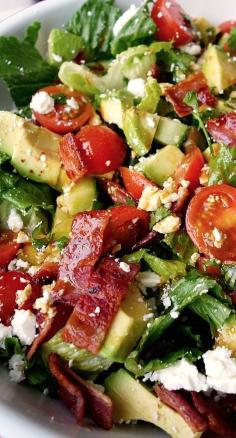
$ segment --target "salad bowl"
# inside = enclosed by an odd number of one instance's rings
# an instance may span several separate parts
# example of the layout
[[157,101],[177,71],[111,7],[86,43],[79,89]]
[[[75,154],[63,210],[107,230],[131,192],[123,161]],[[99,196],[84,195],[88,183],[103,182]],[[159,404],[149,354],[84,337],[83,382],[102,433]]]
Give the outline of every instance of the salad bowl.
[[[108,432],[88,426],[84,428],[79,427],[70,413],[60,402],[49,398],[23,386],[19,386],[9,381],[6,371],[0,368],[0,438],[36,438],[40,437],[47,438],[103,438],[105,433],[107,438],[118,438],[151,437],[155,435],[159,438],[163,438],[167,435],[151,426],[145,425],[136,426],[132,425],[128,427],[124,425],[115,428]],[[41,53],[45,53],[47,45],[47,38],[51,29],[56,26],[61,26],[83,2],[82,0],[48,0],[15,14],[0,24],[0,35],[11,35],[22,36],[26,27],[35,20],[39,20],[42,24],[38,46]],[[201,16],[205,17],[214,23],[236,18],[236,5],[235,0],[197,0],[178,0],[191,16]],[[1,83],[0,88],[0,110],[12,109],[12,104],[9,94]],[[117,5],[124,9],[132,3],[139,5],[138,1],[117,0]]]

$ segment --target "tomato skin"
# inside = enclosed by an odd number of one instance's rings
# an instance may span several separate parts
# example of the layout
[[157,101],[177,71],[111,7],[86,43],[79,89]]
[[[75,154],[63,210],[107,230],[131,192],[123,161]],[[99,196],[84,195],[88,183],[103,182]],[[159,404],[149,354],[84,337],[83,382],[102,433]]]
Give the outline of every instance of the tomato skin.
[[132,197],[128,194],[125,189],[124,189],[115,181],[110,180],[105,178],[100,178],[99,183],[101,187],[107,194],[112,200],[114,203],[122,205],[127,205],[130,203],[134,203],[134,201]]
[[201,256],[198,260],[197,263],[197,267],[199,270],[199,271],[215,278],[220,276],[221,272],[221,270],[219,266],[214,266],[206,265],[207,261],[211,260],[210,259],[206,257]]
[[7,272],[1,273],[0,278],[0,318],[2,323],[6,325],[10,324],[11,317],[13,316],[15,308],[17,307],[16,302],[16,294],[17,290],[23,290],[30,283],[31,277],[27,274],[22,272],[16,271],[11,271]]
[[151,13],[151,17],[157,26],[157,31],[156,36],[158,40],[165,41],[174,41],[174,45],[177,47],[188,43],[192,41],[194,37],[193,31],[191,27],[190,21],[183,17],[186,15],[180,5],[174,0],[155,0]]
[[192,108],[184,103],[183,101],[188,92],[193,91],[197,93],[198,100],[203,104],[213,107],[217,105],[217,98],[211,94],[210,90],[208,86],[203,72],[199,71],[199,72],[189,75],[185,80],[179,82],[175,85],[169,88],[166,92],[167,99],[173,106],[176,112],[180,117],[184,117],[192,113]]
[[236,27],[236,21],[234,20],[231,20],[223,22],[218,26],[220,32],[225,33],[229,33],[233,27]]
[[142,193],[145,187],[149,186],[156,187],[156,185],[143,176],[141,173],[137,172],[126,167],[120,167],[120,172],[124,185],[126,189],[135,200],[138,201],[142,195]]
[[92,105],[88,102],[76,91],[72,91],[67,87],[63,85],[59,84],[60,85],[54,85],[43,88],[38,91],[43,91],[47,92],[51,96],[58,94],[65,94],[67,99],[73,98],[77,101],[78,105],[78,109],[72,109],[68,112],[67,110],[68,106],[64,104],[56,103],[53,111],[47,114],[42,114],[36,111],[32,110],[34,116],[38,123],[42,126],[56,133],[61,134],[65,134],[69,132],[78,131],[80,127],[84,125],[89,119],[93,114],[93,109]]
[[115,170],[121,166],[126,156],[126,147],[122,138],[112,130],[105,126],[100,125],[96,126],[84,126],[76,136],[77,142],[80,152],[83,161],[88,170],[88,175],[100,175]]
[[[236,189],[231,186],[224,184],[220,184],[202,188],[197,192],[190,202],[186,214],[186,229],[192,241],[205,256],[212,256],[219,260],[224,261],[231,260],[236,261],[236,235],[235,231],[236,221]],[[213,233],[214,228],[220,232],[220,237],[217,242]]]
[[60,158],[63,164],[67,174],[70,179],[75,182],[79,181],[86,173],[87,169],[82,159],[75,136],[71,133],[67,133],[60,141],[59,146],[59,150]]
[[8,241],[1,241],[0,239],[0,267],[3,267],[9,264],[12,259],[14,259],[21,245],[20,244]]
[[229,146],[231,146],[236,145],[236,113],[234,112],[229,112],[229,113],[221,115],[220,117],[208,120],[207,125],[207,129],[216,142],[221,143],[223,143]]
[[117,206],[108,210],[111,215],[107,228],[104,235],[104,240],[103,253],[106,253],[112,250],[117,245],[121,245],[121,250],[130,250],[136,242],[140,240],[148,233],[149,223],[149,215],[146,211],[138,209],[133,206]]
[[201,172],[201,170],[205,162],[204,158],[199,148],[195,146],[191,146],[182,162],[177,169],[173,177],[177,184],[181,184],[181,180],[186,180],[190,182],[188,189],[190,191],[194,191],[200,184],[199,179]]

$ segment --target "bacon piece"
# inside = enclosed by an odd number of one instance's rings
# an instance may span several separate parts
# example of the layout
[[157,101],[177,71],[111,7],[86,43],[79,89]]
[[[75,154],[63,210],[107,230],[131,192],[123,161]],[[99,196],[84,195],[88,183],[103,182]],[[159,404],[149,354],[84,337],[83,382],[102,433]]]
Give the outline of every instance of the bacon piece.
[[72,133],[68,133],[62,137],[59,144],[59,150],[60,158],[63,164],[67,174],[70,179],[75,182],[79,181],[86,173],[87,169],[82,159],[77,142],[76,137]]
[[127,293],[128,287],[138,272],[139,268],[138,265],[130,265],[130,272],[123,271],[118,263],[112,257],[105,257],[100,263],[96,271],[91,275],[88,288],[86,292],[79,295],[77,303],[74,310],[63,331],[62,336],[65,341],[73,344],[80,348],[84,348],[96,354],[100,348],[112,321],[119,308],[120,304]]
[[59,270],[59,264],[57,263],[44,263],[41,268],[37,271],[33,277],[33,281],[42,285],[47,284],[51,282],[56,280],[58,276]]
[[56,306],[56,313],[54,317],[45,319],[44,315],[38,313],[37,317],[37,321],[40,322],[40,331],[38,335],[33,342],[28,351],[27,355],[27,359],[30,360],[41,345],[42,343],[46,342],[54,336],[58,331],[64,327],[68,320],[71,315],[73,308],[60,303],[56,303],[55,308]]
[[226,411],[226,410],[222,409],[222,405],[218,404],[216,401],[206,397],[202,394],[196,392],[192,392],[192,399],[196,408],[200,414],[204,416],[208,421],[208,426],[209,430],[214,432],[225,437],[233,438],[236,437],[236,433],[235,420],[232,422],[230,417]]
[[72,224],[71,236],[68,244],[64,249],[59,271],[59,279],[64,281],[66,279],[76,286],[78,286],[79,282],[77,278],[77,273],[81,272],[81,268],[84,268],[83,274],[85,277],[89,277],[93,271],[94,265],[98,260],[102,252],[103,246],[103,239],[105,231],[109,222],[110,216],[109,211],[101,210],[97,211],[85,212],[77,215]]
[[125,189],[120,186],[117,182],[103,178],[100,178],[99,183],[99,184],[104,192],[111,198],[113,202],[122,205],[127,205],[130,203],[134,203],[134,199],[133,198]]
[[159,241],[161,237],[161,235],[155,231],[150,231],[145,237],[133,245],[132,250],[133,251],[138,251],[138,250],[143,248],[148,247],[153,244]]
[[195,432],[203,432],[207,430],[208,425],[206,420],[199,413],[192,403],[187,400],[180,392],[176,391],[170,391],[161,385],[156,385],[154,388],[155,392],[162,402],[170,407],[180,414],[186,422],[191,428]]
[[70,379],[67,375],[63,367],[59,358],[56,354],[51,354],[49,357],[49,368],[52,374],[56,380],[58,384],[59,390],[59,395],[68,408],[72,411],[76,418],[79,425],[83,425],[83,423],[85,412],[85,402],[83,394],[79,386]]
[[188,106],[183,101],[188,92],[192,91],[196,92],[199,102],[208,106],[215,107],[217,103],[216,97],[212,95],[206,81],[204,74],[200,71],[196,73],[189,76],[184,80],[169,88],[166,92],[167,101],[171,102],[176,112],[180,117],[184,117],[192,113],[192,107]]
[[236,113],[234,112],[229,112],[229,113],[221,115],[220,117],[208,120],[207,125],[207,129],[213,138],[217,143],[223,143],[226,145],[231,146],[236,145]]
[[96,388],[96,386],[84,380],[80,377],[65,364],[61,360],[56,354],[51,354],[49,357],[49,368],[59,385],[59,392],[61,397],[65,403],[72,411],[76,415],[77,421],[81,424],[85,415],[93,419],[97,425],[107,430],[112,429],[112,419],[113,407],[111,399]]

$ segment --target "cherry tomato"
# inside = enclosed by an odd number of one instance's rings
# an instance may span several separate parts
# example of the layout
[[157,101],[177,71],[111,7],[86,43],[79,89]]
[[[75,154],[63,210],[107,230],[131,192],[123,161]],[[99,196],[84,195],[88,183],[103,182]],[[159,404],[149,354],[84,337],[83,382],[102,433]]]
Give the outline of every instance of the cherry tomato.
[[175,46],[180,46],[188,43],[193,40],[194,36],[190,21],[187,17],[184,11],[180,5],[174,0],[156,0],[153,7],[151,12],[151,16],[153,20],[157,26],[157,31],[156,35],[158,40],[165,41],[174,41]]
[[11,260],[15,257],[21,245],[15,242],[0,239],[0,267],[3,267],[9,264]]
[[215,277],[219,277],[221,273],[221,271],[220,266],[212,265],[208,264],[207,261],[208,263],[210,259],[208,257],[204,257],[202,256],[198,259],[197,264],[197,266],[200,272],[205,273],[210,276]]
[[218,26],[220,32],[223,33],[230,33],[231,29],[234,27],[236,27],[236,21],[234,20],[228,20],[230,21],[226,21],[222,23]]
[[100,125],[98,126],[84,126],[76,136],[77,142],[81,157],[87,169],[89,175],[98,175],[110,172],[115,170],[122,165],[126,155],[126,147],[124,141],[119,135],[109,128],[105,126]]
[[176,183],[181,183],[182,180],[186,180],[190,182],[188,187],[189,191],[195,190],[199,185],[199,179],[201,171],[205,161],[200,149],[195,146],[191,146],[185,157],[182,162],[178,167],[173,177]]
[[30,283],[31,277],[27,274],[22,272],[16,271],[10,271],[8,272],[1,273],[0,278],[0,318],[2,323],[8,325],[12,316],[13,316],[15,308],[17,307],[16,300],[16,292],[19,290],[23,290]]
[[235,145],[236,145],[236,113],[234,112],[229,112],[229,113],[221,115],[220,117],[208,120],[207,125],[207,129],[216,142],[221,143],[223,143],[230,146]]
[[46,114],[42,114],[38,112],[33,110],[33,114],[39,124],[44,127],[56,133],[60,134],[64,134],[68,132],[78,131],[89,119],[93,113],[93,108],[91,104],[79,93],[75,91],[72,91],[67,87],[63,85],[53,85],[41,89],[40,91],[44,91],[53,97],[61,95],[61,97],[67,100],[69,99],[73,99],[73,105],[68,105],[68,103],[62,103],[56,102],[54,106],[54,110]]
[[111,214],[110,220],[106,230],[104,236],[103,252],[108,252],[117,245],[121,245],[122,250],[127,250],[131,249],[133,245],[144,237],[148,233],[149,221],[149,214],[145,211],[137,208],[133,206],[117,206],[108,210]]
[[149,186],[156,187],[155,184],[150,181],[146,178],[140,173],[134,170],[132,170],[126,167],[121,167],[120,169],[120,173],[125,187],[128,192],[132,195],[134,199],[138,201],[140,198],[145,187]]
[[226,184],[208,186],[200,189],[192,199],[189,204],[186,215],[186,226],[188,234],[193,242],[204,255],[211,256],[223,261],[229,260],[236,261],[236,233],[235,229],[236,225],[236,189]]

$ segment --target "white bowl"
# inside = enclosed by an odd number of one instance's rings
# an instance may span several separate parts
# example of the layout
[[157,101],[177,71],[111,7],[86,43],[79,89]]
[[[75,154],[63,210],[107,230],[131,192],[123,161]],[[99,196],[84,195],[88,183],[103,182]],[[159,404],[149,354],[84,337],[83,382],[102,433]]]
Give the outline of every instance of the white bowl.
[[[159,438],[165,438],[166,434],[149,425],[129,426],[124,426],[114,429],[110,432],[104,432],[104,430],[80,428],[76,425],[74,419],[68,410],[58,401],[52,400],[31,389],[9,382],[6,372],[0,369],[0,438],[7,438],[88,438],[137,438],[145,436],[147,438],[155,436]],[[46,49],[47,37],[51,28],[64,24],[82,2],[81,0],[47,0],[12,16],[0,24],[0,35],[23,35],[25,28],[34,20],[42,21],[42,27],[40,39],[38,46],[42,54]],[[193,16],[203,16],[216,23],[230,19],[236,19],[236,0],[179,0],[189,14]],[[0,85],[0,109],[12,108],[12,104],[4,86]],[[117,4],[124,9],[131,3],[140,3],[136,1],[117,0]]]

